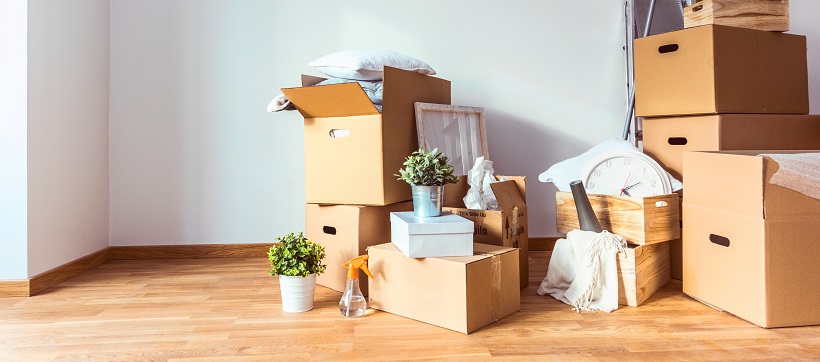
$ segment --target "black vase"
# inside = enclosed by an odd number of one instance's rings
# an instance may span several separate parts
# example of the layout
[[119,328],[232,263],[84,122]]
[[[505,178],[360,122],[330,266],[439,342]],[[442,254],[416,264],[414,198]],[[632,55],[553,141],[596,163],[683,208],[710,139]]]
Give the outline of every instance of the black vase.
[[603,231],[602,227],[593,210],[582,181],[578,180],[570,182],[570,187],[576,207],[579,220],[580,230],[589,231],[599,232]]

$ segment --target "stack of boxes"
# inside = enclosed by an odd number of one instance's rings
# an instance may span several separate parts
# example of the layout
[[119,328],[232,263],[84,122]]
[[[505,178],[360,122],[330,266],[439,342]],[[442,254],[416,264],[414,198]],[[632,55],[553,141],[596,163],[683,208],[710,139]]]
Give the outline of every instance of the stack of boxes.
[[819,201],[769,183],[778,162],[757,155],[761,153],[792,153],[820,149],[820,116],[809,114],[806,37],[778,32],[788,30],[788,2],[767,0],[728,1],[705,0],[685,9],[686,29],[635,40],[636,115],[643,118],[643,150],[675,177],[683,181],[682,239],[673,243],[672,254],[673,277],[683,280],[684,293],[764,327],[770,327],[820,323],[820,311],[805,311],[804,306],[820,303],[820,264],[810,258],[820,249],[807,235],[820,234]]
[[[381,115],[356,83],[315,86],[322,78],[303,76],[303,87],[281,90],[305,118],[306,213],[305,236],[326,248],[327,271],[316,279],[318,284],[340,292],[345,289],[346,269],[341,267],[344,262],[359,255],[370,254],[369,267],[375,278],[369,280],[365,274],[359,274],[362,293],[369,296],[371,307],[465,333],[470,332],[520,310],[519,278],[527,278],[519,269],[519,249],[500,246],[505,242],[524,240],[522,244],[526,248],[526,231],[515,230],[514,237],[493,239],[492,245],[473,244],[473,233],[485,223],[478,215],[456,216],[457,211],[426,221],[412,218],[411,187],[395,176],[407,156],[418,149],[414,102],[450,104],[450,82],[442,79],[385,66],[383,85],[383,106]],[[467,191],[458,189],[458,185],[466,185],[462,177],[460,184],[445,188],[445,205],[456,205]],[[447,257],[429,257],[425,252],[443,245],[469,247]],[[523,217],[522,225],[527,227],[522,178],[520,199],[512,202],[514,207],[503,212]]]
[[[637,307],[671,279],[670,260],[670,241],[680,237],[678,196],[674,194],[640,197],[589,194],[588,198],[595,214],[604,229],[621,236],[627,241],[627,250],[623,253],[619,253],[617,266],[619,286],[618,294],[619,304]],[[564,233],[580,228],[576,205],[572,193],[557,191],[556,196],[556,208],[557,230]]]

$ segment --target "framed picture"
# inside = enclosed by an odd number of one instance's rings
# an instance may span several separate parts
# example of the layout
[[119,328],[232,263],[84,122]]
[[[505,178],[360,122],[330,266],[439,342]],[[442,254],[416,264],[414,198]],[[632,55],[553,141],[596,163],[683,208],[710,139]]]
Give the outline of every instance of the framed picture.
[[450,163],[454,168],[454,174],[459,176],[464,175],[472,168],[477,158],[483,156],[489,160],[484,120],[484,112],[483,108],[415,102],[415,107],[417,130],[419,146],[428,152],[435,148],[449,157]]

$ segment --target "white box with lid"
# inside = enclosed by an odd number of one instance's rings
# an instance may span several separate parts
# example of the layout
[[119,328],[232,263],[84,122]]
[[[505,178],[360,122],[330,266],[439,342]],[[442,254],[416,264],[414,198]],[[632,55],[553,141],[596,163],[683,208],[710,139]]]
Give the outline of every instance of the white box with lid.
[[466,256],[473,255],[473,239],[474,225],[472,221],[449,212],[444,212],[438,217],[415,217],[412,212],[391,212],[390,218],[391,222],[391,242],[408,257],[414,258],[460,256]]

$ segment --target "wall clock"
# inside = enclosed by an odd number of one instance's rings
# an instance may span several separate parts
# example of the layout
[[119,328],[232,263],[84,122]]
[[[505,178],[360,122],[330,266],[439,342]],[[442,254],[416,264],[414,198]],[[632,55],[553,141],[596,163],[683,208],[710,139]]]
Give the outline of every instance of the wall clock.
[[596,155],[586,164],[581,173],[581,178],[588,193],[610,195],[640,197],[669,194],[673,191],[668,174],[658,163],[648,156],[638,151],[622,150],[613,150]]

